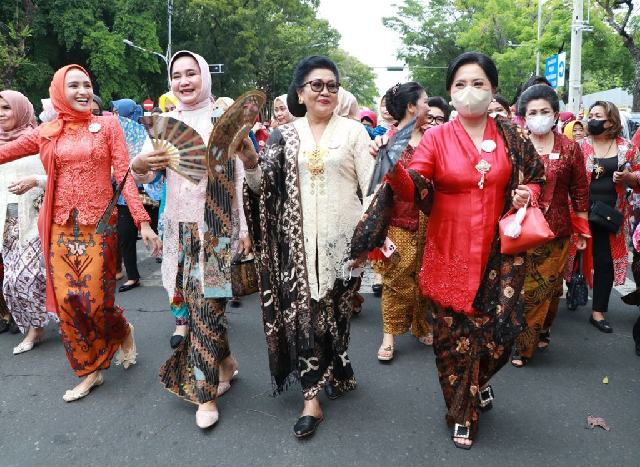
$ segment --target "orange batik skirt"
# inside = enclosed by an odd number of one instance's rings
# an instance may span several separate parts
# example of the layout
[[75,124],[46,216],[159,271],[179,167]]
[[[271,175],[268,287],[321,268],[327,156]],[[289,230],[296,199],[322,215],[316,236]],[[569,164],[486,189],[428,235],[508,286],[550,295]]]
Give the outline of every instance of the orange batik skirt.
[[112,358],[129,332],[123,310],[115,305],[117,234],[115,225],[109,225],[104,235],[96,234],[95,225],[78,225],[75,214],[65,225],[52,224],[51,233],[50,270],[57,303],[57,312],[60,322],[60,330],[67,357],[76,375],[80,377],[90,374],[97,370],[109,368]]

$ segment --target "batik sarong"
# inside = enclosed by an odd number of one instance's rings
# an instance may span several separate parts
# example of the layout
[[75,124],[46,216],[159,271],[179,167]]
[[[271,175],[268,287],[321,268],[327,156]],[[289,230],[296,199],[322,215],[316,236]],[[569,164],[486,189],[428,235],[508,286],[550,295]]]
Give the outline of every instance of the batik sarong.
[[171,392],[193,403],[200,404],[216,400],[219,377],[219,363],[230,355],[225,315],[226,299],[205,298],[203,293],[202,274],[199,261],[201,245],[197,223],[180,223],[179,228],[178,253],[178,270],[176,276],[176,285],[172,305],[179,308],[184,305],[188,311],[188,333],[180,345],[160,369],[159,375],[162,384]]
[[2,289],[6,304],[21,332],[26,333],[29,328],[43,328],[48,322],[50,317],[45,308],[45,302],[46,286],[41,244],[38,236],[22,243],[19,238],[19,228],[18,217],[8,213],[6,218],[2,249],[2,255],[4,259],[5,274]]
[[500,345],[494,341],[495,315],[477,312],[473,317],[434,305],[436,310],[433,323],[434,335],[434,349],[439,380],[448,411],[446,415],[447,422],[451,425],[455,423],[471,428],[472,435],[476,433],[479,417],[479,392],[489,382],[491,378],[508,360],[511,349],[511,344]]
[[346,392],[356,388],[356,382],[350,360],[347,353],[350,336],[350,322],[353,309],[354,298],[359,288],[360,278],[352,278],[346,282],[341,279],[336,281],[332,290],[328,292],[326,296],[318,301],[311,300],[311,315],[313,334],[313,348],[303,350],[298,353],[299,365],[299,372],[304,398],[308,400],[313,399],[329,381],[341,392]]
[[395,335],[402,335],[411,329],[412,334],[417,337],[423,337],[432,332],[427,317],[428,311],[427,302],[419,289],[418,280],[426,231],[426,216],[420,213],[420,223],[417,231],[413,232],[393,225],[389,227],[387,236],[396,246],[396,250],[392,256],[386,260],[377,262],[376,268],[383,276],[382,310],[383,322],[383,332]]
[[122,309],[115,305],[116,265],[117,237],[115,222],[110,223],[105,233],[101,235],[95,233],[95,225],[79,225],[75,212],[64,226],[53,224],[51,232],[51,271],[57,304],[57,314],[60,321],[60,330],[67,357],[76,375],[82,377],[99,370],[109,368],[113,356],[130,331]]
[[540,334],[547,331],[550,327],[557,313],[559,302],[563,292],[563,279],[564,271],[569,254],[569,238],[564,237],[552,240],[528,252],[527,273],[524,286],[525,294],[525,315],[528,327],[517,338],[516,345],[519,352],[523,357],[531,358],[538,343]]

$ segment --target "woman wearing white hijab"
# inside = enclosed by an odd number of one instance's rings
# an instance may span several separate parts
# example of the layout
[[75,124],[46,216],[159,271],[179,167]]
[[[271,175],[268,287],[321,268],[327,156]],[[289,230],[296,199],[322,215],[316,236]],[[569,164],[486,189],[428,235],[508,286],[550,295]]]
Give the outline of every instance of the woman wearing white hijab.
[[[219,418],[216,399],[230,388],[231,380],[237,371],[237,362],[230,353],[224,312],[227,300],[231,296],[209,286],[209,282],[224,279],[224,272],[205,262],[204,250],[209,246],[206,240],[205,205],[208,180],[206,176],[196,185],[168,169],[167,176],[162,272],[163,284],[169,295],[172,307],[181,311],[185,319],[181,331],[183,336],[174,353],[160,370],[160,380],[169,391],[199,406],[196,416],[196,423],[201,429],[213,426]],[[178,101],[176,110],[163,114],[182,121],[196,130],[206,143],[213,128],[212,120],[214,105],[211,94],[211,79],[207,62],[200,55],[187,51],[180,51],[173,56],[170,63],[171,88]],[[152,151],[137,156],[132,163],[132,169],[139,182],[147,182],[155,177],[155,171],[165,169],[170,161],[162,151]],[[239,226],[239,248],[248,249],[250,244],[242,204],[241,188],[244,178],[243,165],[237,160],[235,178],[237,187],[234,202],[234,216]]]

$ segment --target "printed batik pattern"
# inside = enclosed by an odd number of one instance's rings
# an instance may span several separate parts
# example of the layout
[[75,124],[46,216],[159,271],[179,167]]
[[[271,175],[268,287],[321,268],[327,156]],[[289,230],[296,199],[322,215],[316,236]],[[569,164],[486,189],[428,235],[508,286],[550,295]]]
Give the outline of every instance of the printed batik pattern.
[[30,327],[41,328],[47,325],[50,317],[45,308],[46,282],[40,240],[38,236],[21,244],[19,237],[19,225],[18,218],[14,216],[8,216],[6,220],[2,252],[5,264],[5,275],[2,289],[6,304],[21,332],[25,333]]
[[226,299],[204,298],[199,259],[201,246],[197,223],[179,223],[178,271],[174,295],[174,303],[179,296],[188,310],[189,318],[188,324],[189,330],[187,335],[180,345],[160,369],[160,380],[166,389],[190,402],[201,404],[216,399],[219,380],[219,363],[230,355],[225,315]]
[[109,367],[113,356],[127,335],[129,328],[122,309],[115,305],[117,235],[115,227],[115,219],[111,220],[104,234],[95,234],[95,225],[79,225],[76,211],[71,220],[64,225],[53,224],[51,234],[51,271],[57,304],[57,312],[60,322],[60,330],[67,357],[76,375],[81,377]]

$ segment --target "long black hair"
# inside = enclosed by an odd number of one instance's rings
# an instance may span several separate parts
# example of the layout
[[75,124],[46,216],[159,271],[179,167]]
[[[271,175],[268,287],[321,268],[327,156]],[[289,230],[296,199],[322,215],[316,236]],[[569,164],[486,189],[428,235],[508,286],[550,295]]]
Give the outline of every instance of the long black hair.
[[397,121],[401,121],[406,115],[408,105],[411,104],[415,105],[424,91],[424,89],[418,82],[406,82],[408,83],[398,84],[389,89],[384,96],[387,110]]
[[317,69],[326,69],[332,71],[339,83],[339,72],[337,66],[332,60],[325,56],[309,56],[300,61],[295,68],[293,75],[293,79],[289,87],[287,97],[287,105],[290,113],[296,117],[301,117],[305,115],[307,111],[305,104],[299,104],[297,91],[303,87],[306,77],[313,71]]

